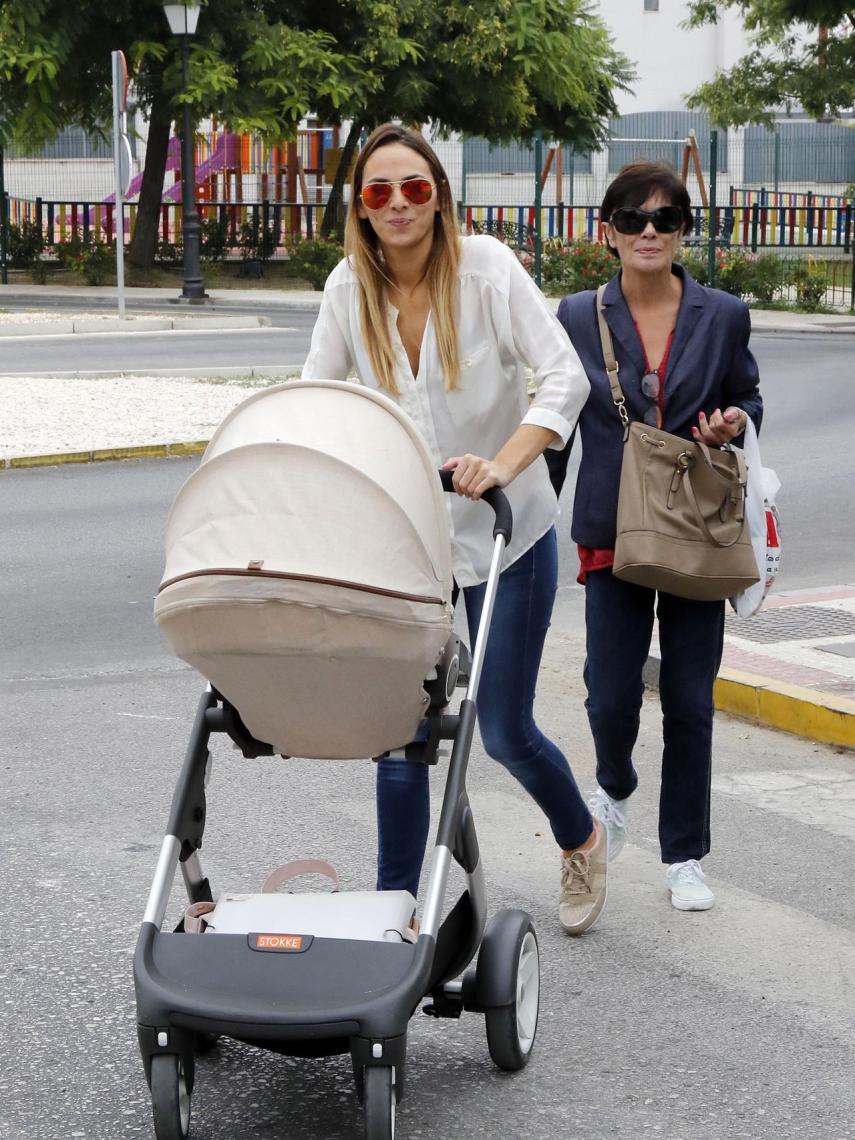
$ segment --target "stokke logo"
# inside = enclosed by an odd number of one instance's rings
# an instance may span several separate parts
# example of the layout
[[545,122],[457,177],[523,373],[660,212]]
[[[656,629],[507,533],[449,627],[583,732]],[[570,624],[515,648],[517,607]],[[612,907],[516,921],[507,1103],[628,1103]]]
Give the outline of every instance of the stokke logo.
[[256,949],[298,952],[303,949],[303,936],[290,934],[257,934],[256,939]]

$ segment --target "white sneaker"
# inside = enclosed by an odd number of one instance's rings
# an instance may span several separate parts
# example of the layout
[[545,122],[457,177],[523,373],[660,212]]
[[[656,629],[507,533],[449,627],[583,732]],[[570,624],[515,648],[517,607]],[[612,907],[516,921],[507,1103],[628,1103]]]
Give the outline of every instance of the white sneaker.
[[592,816],[604,825],[608,834],[608,862],[613,861],[621,851],[626,841],[626,823],[629,799],[615,800],[599,786],[596,791],[588,800],[588,806]]
[[684,911],[701,911],[710,909],[714,904],[714,893],[706,886],[704,873],[698,860],[691,860],[670,864],[666,872],[666,882],[671,894],[671,903],[677,909]]

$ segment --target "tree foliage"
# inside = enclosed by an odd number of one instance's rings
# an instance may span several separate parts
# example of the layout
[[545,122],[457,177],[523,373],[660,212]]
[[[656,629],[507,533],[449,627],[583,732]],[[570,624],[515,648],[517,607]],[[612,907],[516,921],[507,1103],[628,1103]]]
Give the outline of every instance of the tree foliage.
[[776,109],[800,106],[817,118],[839,115],[855,106],[855,0],[693,0],[688,25],[693,27],[716,22],[723,8],[739,9],[747,29],[754,34],[755,46],[730,69],[699,87],[688,99],[689,106],[705,108],[714,122],[720,125],[741,125],[751,122],[772,124]]
[[197,119],[215,113],[230,129],[258,131],[274,141],[293,138],[301,118],[310,110],[332,124],[349,119],[361,127],[394,118],[503,139],[528,135],[539,126],[550,136],[588,150],[606,138],[608,118],[616,112],[615,96],[633,78],[628,61],[616,51],[588,0],[323,0],[210,0],[202,7],[197,34],[191,42],[189,84],[183,85],[176,42],[171,38],[160,0],[0,0],[0,139],[35,148],[72,122],[95,132],[111,123],[110,51],[122,47],[129,61],[136,100],[151,122],[138,229],[154,238],[144,219],[155,210],[162,180],[169,124],[189,102]]

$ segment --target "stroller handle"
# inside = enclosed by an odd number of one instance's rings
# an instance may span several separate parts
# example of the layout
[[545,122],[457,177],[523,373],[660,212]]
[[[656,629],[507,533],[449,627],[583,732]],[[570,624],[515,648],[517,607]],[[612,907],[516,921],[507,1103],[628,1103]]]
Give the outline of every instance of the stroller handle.
[[[493,510],[495,514],[495,522],[493,530],[493,537],[503,536],[506,546],[511,542],[513,523],[512,509],[507,497],[499,487],[491,487],[481,497]],[[443,490],[447,492],[454,492],[453,481],[454,469],[440,468],[439,474]]]

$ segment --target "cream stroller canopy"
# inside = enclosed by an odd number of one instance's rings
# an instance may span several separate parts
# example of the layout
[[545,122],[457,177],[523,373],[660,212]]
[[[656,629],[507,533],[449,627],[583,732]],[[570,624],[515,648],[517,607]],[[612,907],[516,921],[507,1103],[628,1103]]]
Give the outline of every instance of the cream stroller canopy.
[[165,573],[155,605],[155,618],[177,655],[198,669],[237,710],[252,735],[285,754],[318,758],[369,757],[410,742],[429,703],[423,686],[452,632],[452,580],[447,513],[434,461],[412,422],[390,399],[355,384],[326,381],[288,382],[254,394],[230,413],[216,431],[199,466],[179,491],[167,521]]

